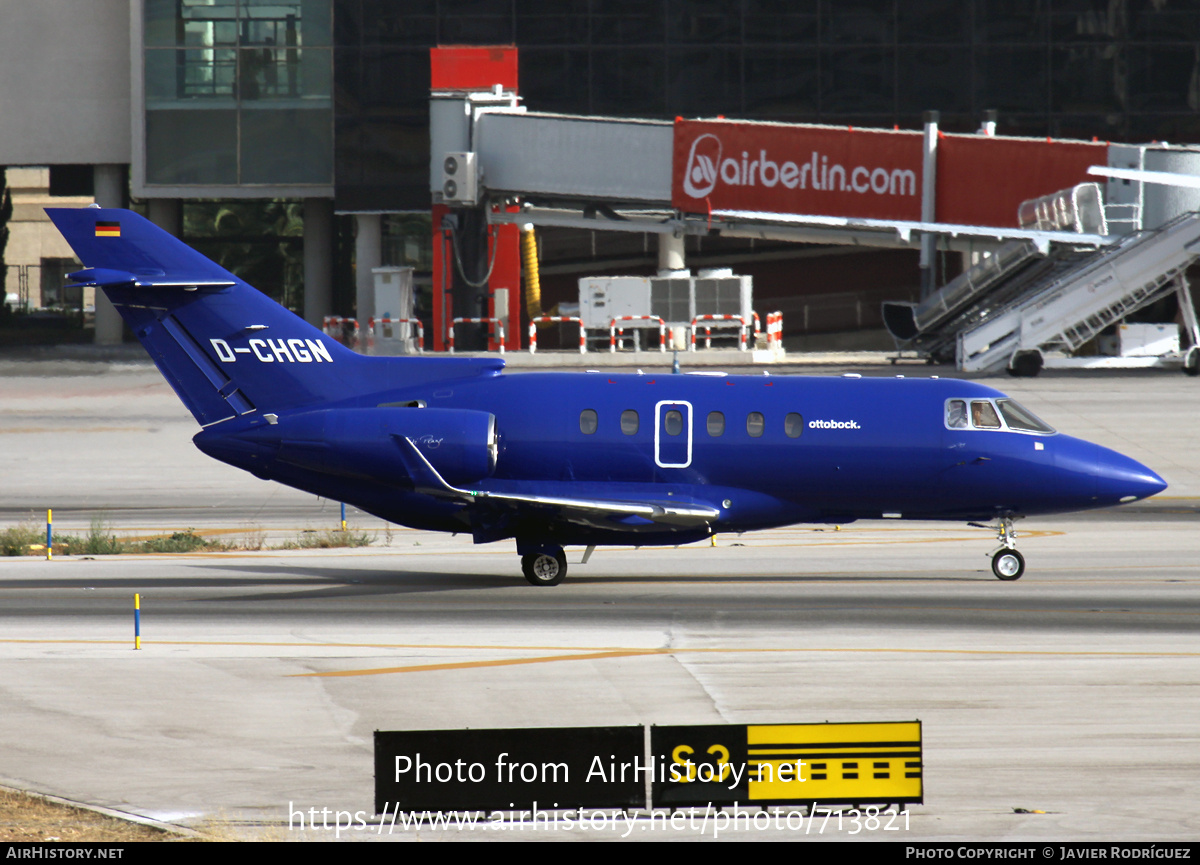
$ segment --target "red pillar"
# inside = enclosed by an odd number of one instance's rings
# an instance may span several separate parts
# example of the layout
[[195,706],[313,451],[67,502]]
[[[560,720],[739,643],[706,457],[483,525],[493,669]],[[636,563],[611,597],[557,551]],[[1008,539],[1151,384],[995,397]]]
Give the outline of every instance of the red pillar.
[[451,290],[453,283],[453,254],[450,244],[449,234],[441,229],[442,221],[451,209],[443,204],[432,204],[432,244],[433,250],[432,299],[433,313],[432,328],[433,332],[432,347],[434,351],[446,351],[446,340],[450,318],[452,314]]
[[[499,84],[507,91],[516,92],[518,84],[517,49],[513,46],[438,46],[430,50],[431,66],[431,89],[439,91],[486,91]],[[521,301],[521,274],[518,226],[498,225],[488,229],[488,261],[494,260],[489,286],[489,316],[507,318],[505,333],[507,350],[519,349],[522,343]],[[448,349],[447,335],[453,308],[451,293],[454,282],[454,260],[449,235],[441,229],[442,218],[451,210],[444,205],[434,203],[432,211],[433,273],[433,349],[438,352]],[[496,288],[508,289],[508,310],[496,310]],[[499,342],[490,338],[489,349],[496,350]]]
[[[494,261],[489,287],[491,298],[489,315],[507,319],[505,326],[506,350],[519,350],[523,344],[522,307],[523,309],[519,228],[516,224],[495,224],[489,230],[489,255]],[[499,309],[497,292],[502,289],[507,290],[507,309]],[[507,212],[517,212],[519,208],[511,205],[506,208]],[[492,339],[488,348],[494,350],[497,346]],[[492,211],[500,211],[500,207],[494,207]]]

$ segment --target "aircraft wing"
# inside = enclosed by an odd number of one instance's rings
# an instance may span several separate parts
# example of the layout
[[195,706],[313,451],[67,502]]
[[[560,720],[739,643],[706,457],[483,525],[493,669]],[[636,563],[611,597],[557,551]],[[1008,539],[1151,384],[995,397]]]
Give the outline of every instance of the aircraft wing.
[[630,501],[537,495],[461,489],[450,485],[429,462],[414,443],[407,437],[395,436],[405,455],[416,491],[428,495],[471,503],[485,503],[509,509],[551,511],[558,519],[587,526],[611,529],[620,527],[626,530],[649,529],[696,529],[712,523],[720,516],[720,510],[710,506],[679,502]]

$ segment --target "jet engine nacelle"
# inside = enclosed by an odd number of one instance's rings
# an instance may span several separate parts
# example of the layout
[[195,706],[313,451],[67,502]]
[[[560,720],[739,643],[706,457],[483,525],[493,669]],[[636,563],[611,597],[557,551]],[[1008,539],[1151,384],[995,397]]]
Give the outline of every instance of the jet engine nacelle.
[[238,436],[242,439],[253,438],[257,443],[278,442],[276,461],[326,473],[386,482],[410,480],[411,453],[402,449],[401,439],[408,438],[447,482],[453,484],[470,483],[491,476],[497,464],[498,444],[495,416],[484,411],[406,407],[381,407],[357,409],[327,409],[280,416],[275,424],[259,426]]

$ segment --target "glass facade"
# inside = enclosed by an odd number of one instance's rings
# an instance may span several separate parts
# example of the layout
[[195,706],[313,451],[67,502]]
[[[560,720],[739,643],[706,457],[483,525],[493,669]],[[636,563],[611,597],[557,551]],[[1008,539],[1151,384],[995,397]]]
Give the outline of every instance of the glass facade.
[[333,57],[331,0],[144,0],[145,182],[161,186],[330,185],[333,181]]
[[641,117],[708,116],[917,129],[923,111],[936,108],[949,131],[975,131],[987,110],[998,109],[1000,133],[1135,142],[1200,140],[1200,6],[1175,0],[639,0],[333,0],[336,49],[334,82],[335,166],[339,209],[427,209],[429,48],[438,44],[515,44],[519,50],[520,91],[531,110]]

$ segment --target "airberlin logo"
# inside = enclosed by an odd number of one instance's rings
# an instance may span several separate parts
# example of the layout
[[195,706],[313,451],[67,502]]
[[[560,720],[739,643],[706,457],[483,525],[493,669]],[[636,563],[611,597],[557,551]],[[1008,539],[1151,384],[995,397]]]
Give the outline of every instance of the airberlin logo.
[[211,338],[210,343],[218,359],[225,363],[236,362],[238,354],[252,355],[260,362],[268,363],[279,362],[332,362],[332,357],[322,340],[292,338],[288,339],[269,339],[251,338],[246,347],[231,347],[225,339]]
[[714,134],[704,134],[694,140],[689,154],[684,181],[684,191],[693,198],[704,198],[712,192],[716,185],[722,152],[721,141]]
[[830,161],[828,156],[812,151],[810,157],[802,162],[773,160],[765,149],[760,149],[756,157],[748,151],[742,151],[739,156],[724,157],[720,139],[715,134],[707,133],[694,139],[689,155],[683,180],[684,193],[693,198],[703,199],[713,192],[719,182],[727,186],[798,189],[912,197],[917,195],[916,173],[909,169],[861,166],[847,167]]
[[823,420],[813,420],[808,423],[809,429],[861,429],[860,425],[855,420],[845,421]]

